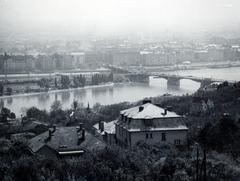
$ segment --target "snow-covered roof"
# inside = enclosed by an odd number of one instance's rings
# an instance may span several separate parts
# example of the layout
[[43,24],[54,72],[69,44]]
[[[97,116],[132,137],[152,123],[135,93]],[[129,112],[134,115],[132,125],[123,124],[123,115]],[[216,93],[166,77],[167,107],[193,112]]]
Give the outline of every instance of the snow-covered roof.
[[184,123],[183,118],[183,117],[179,115],[174,112],[168,111],[164,114],[165,113],[165,109],[159,107],[151,103],[147,103],[145,104],[121,111],[120,114],[127,117],[129,119],[126,119],[122,117],[121,116],[116,124],[131,132],[150,131],[187,131],[188,129]]
[[[165,110],[164,109],[159,107],[155,105],[150,103],[147,103],[145,104],[121,111],[120,114],[121,114],[128,117],[128,118],[137,119],[150,119],[163,118],[167,118],[182,117],[175,113],[176,112],[167,111],[167,114],[164,114]],[[140,109],[141,106],[143,110],[140,111],[141,107]]]
[[[108,133],[109,134],[115,134],[115,123],[119,120],[113,120],[115,121],[107,122],[103,122],[104,126],[104,132]],[[99,123],[98,123],[93,126],[93,127],[98,130],[99,130]]]

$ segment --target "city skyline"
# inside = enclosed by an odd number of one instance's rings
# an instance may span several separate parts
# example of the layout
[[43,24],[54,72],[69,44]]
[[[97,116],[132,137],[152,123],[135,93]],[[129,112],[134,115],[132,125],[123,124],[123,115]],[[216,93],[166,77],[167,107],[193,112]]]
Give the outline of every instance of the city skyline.
[[129,1],[125,0],[121,1],[111,0],[98,1],[94,0],[87,1],[83,0],[79,1],[73,0],[68,1],[66,0],[45,0],[41,1],[37,0],[32,1],[28,0],[0,0],[0,26],[1,28],[0,35],[8,35],[12,33],[16,34],[21,33],[32,34],[42,32],[50,32],[54,34],[64,34],[105,35],[138,34],[156,34],[169,32],[190,34],[192,33],[232,31],[239,32],[240,28],[240,16],[238,12],[239,2],[235,0],[213,0],[209,1],[205,0],[183,0],[179,1],[173,0],[167,1],[145,0],[139,1],[133,0]]

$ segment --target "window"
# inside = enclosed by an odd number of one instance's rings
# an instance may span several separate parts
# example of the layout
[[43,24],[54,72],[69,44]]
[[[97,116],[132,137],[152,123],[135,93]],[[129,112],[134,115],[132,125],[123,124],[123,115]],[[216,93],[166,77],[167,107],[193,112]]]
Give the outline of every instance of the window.
[[166,133],[162,133],[162,141],[166,141]]
[[122,115],[121,113],[121,119],[123,122],[124,117],[123,113]]
[[146,133],[145,136],[146,139],[152,139],[153,137],[152,133]]
[[180,139],[176,139],[175,141],[174,139],[174,144],[176,145],[180,145],[181,144],[181,140]]
[[153,137],[151,132],[150,135],[151,140]]
[[132,119],[133,118],[129,118],[128,121],[130,123]]

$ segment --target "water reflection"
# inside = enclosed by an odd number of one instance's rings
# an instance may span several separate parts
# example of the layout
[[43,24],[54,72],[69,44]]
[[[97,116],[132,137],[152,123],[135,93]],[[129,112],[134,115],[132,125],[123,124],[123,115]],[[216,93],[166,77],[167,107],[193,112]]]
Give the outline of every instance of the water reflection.
[[61,95],[61,99],[63,104],[68,102],[70,98],[70,92],[62,92]]
[[110,87],[109,90],[109,97],[113,97],[114,93],[114,91],[113,87]]
[[13,102],[13,98],[12,97],[8,97],[10,98],[7,98],[7,104],[10,104],[10,106]]
[[[42,93],[44,94],[40,94],[36,96],[38,101],[38,104],[41,104],[39,105],[43,104],[49,100],[49,94],[47,93]],[[31,96],[27,96],[27,99],[31,99]],[[34,95],[33,97],[35,97]]]
[[22,112],[24,106],[28,108],[34,106],[40,109],[44,109],[49,110],[53,102],[57,100],[61,101],[64,109],[70,108],[74,100],[76,100],[81,104],[85,106],[89,103],[92,107],[95,103],[106,104],[112,104],[120,102],[129,101],[136,101],[145,97],[151,97],[165,94],[166,93],[179,95],[180,94],[193,93],[199,88],[200,84],[196,82],[189,80],[184,80],[184,79],[180,81],[180,88],[174,88],[168,89],[167,84],[167,80],[163,79],[153,79],[151,76],[149,84],[140,83],[118,84],[113,86],[97,87],[82,89],[78,89],[60,92],[52,92],[44,93],[36,95],[25,95],[9,98],[4,98],[2,99],[6,107],[10,108],[13,112],[14,111],[19,117]]
[[81,100],[85,98],[86,96],[86,89],[79,89],[81,90],[77,89],[73,91],[73,96],[75,100]]
[[[117,85],[106,87],[99,87],[82,89],[78,89],[69,91],[59,92],[52,92],[36,95],[24,96],[13,97],[11,101],[4,98],[5,105],[13,111],[17,113],[18,117],[22,111],[22,107],[29,107],[34,106],[40,109],[44,109],[49,110],[52,104],[56,99],[62,102],[63,108],[70,108],[74,100],[77,100],[80,104],[82,103],[85,107],[89,103],[92,107],[95,103],[106,104],[110,104],[127,101],[135,101],[147,97],[156,96],[164,94],[164,93],[181,94],[194,92],[200,86],[194,82],[190,81],[191,82],[185,81],[186,80],[181,81],[181,89],[179,90],[168,90],[167,87],[166,80],[153,79],[155,80],[149,82],[151,83],[149,84],[134,83]],[[184,88],[182,88],[183,84]]]
[[58,99],[58,94],[56,93],[55,95],[55,99],[53,100],[57,101]]
[[99,99],[100,97],[104,98],[105,97],[106,98],[108,94],[109,88],[105,87],[99,87],[95,89],[92,89],[92,98],[95,99]]

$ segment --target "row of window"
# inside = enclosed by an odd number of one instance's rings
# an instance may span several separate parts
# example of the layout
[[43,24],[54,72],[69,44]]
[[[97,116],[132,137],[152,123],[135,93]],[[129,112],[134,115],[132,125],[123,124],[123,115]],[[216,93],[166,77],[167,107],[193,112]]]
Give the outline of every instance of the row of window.
[[[151,133],[146,133],[145,135],[146,139],[152,139],[153,138],[153,134]],[[179,139],[175,139],[174,142],[175,145],[180,145],[181,144],[181,140]],[[161,140],[164,141],[166,141],[166,133],[163,133],[161,134],[162,138]]]
[[153,138],[152,133],[146,133],[145,137],[146,135],[146,139],[152,139]]
[[[146,139],[152,139],[153,138],[153,134],[151,133],[146,133],[145,136]],[[166,141],[166,133],[162,133],[162,141]]]

